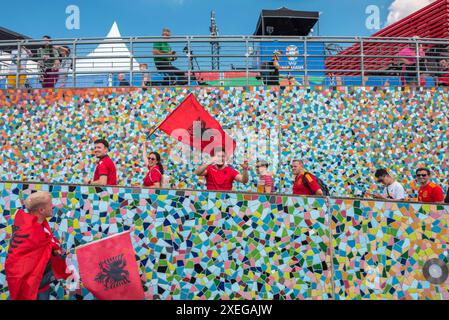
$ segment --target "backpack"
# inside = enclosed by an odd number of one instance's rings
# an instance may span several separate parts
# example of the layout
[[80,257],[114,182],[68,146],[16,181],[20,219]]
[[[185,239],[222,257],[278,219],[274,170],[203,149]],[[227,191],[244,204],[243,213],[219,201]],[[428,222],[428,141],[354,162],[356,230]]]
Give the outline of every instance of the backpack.
[[448,190],[444,201],[445,203],[449,203],[449,188],[448,186]]
[[305,172],[302,178],[303,183],[306,187],[310,189],[308,182],[306,178],[306,175],[310,175],[314,177],[316,179],[317,183],[322,191],[324,196],[329,196],[330,194],[328,186],[324,183],[324,181],[319,178],[308,172]]

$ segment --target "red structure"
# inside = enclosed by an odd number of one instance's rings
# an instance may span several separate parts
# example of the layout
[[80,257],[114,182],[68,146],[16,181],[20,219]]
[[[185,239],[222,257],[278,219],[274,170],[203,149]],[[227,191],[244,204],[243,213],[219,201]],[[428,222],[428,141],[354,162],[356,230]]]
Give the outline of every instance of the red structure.
[[368,75],[376,70],[385,70],[393,61],[394,57],[375,57],[378,56],[394,56],[403,48],[411,44],[389,43],[380,43],[374,38],[399,38],[397,37],[412,38],[416,36],[422,38],[445,39],[449,39],[449,0],[438,0],[372,35],[372,40],[364,40],[363,47],[359,44],[354,45],[336,55],[331,57],[326,60],[326,68],[329,73],[333,73],[339,75],[359,75],[362,73],[353,71],[362,69],[362,62],[360,57],[363,48],[363,68]]

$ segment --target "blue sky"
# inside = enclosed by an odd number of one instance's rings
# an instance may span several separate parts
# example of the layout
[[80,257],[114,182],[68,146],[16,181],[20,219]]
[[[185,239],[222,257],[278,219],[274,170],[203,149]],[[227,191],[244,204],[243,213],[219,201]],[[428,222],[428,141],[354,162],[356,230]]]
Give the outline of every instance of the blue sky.
[[[324,36],[368,36],[376,30],[368,30],[364,24],[368,16],[365,12],[368,5],[377,5],[380,10],[380,21],[384,27],[393,0],[208,0],[56,0],[23,0],[19,1],[3,1],[0,26],[5,27],[34,38],[39,38],[46,33],[55,38],[102,37],[107,34],[113,22],[117,20],[122,36],[159,36],[163,26],[171,27],[173,35],[209,35],[210,14],[211,10],[215,11],[220,35],[250,35],[254,32],[261,9],[275,9],[285,6],[291,9],[322,12],[320,23],[320,34]],[[77,5],[80,10],[80,30],[67,30],[66,25],[66,7],[70,5]],[[406,0],[411,1],[431,1],[429,0]]]

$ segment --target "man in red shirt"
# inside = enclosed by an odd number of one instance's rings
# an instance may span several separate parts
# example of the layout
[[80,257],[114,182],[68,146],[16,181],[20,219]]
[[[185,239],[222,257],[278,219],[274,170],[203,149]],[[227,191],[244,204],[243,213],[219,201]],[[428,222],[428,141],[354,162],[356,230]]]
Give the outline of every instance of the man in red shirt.
[[430,170],[426,168],[419,168],[416,172],[417,181],[421,184],[421,186],[418,192],[418,202],[435,203],[443,203],[444,199],[443,191],[441,187],[432,182],[430,182],[430,178],[431,174]]
[[211,160],[207,163],[199,167],[195,172],[196,175],[206,177],[206,182],[207,190],[212,191],[232,191],[234,181],[240,182],[245,184],[249,182],[248,169],[248,164],[246,161],[242,166],[243,174],[239,174],[239,172],[229,166],[225,165],[226,155],[222,148],[216,148],[214,151],[214,155]]
[[99,185],[117,185],[116,169],[115,165],[107,154],[109,150],[109,143],[104,139],[99,139],[94,142],[94,149],[95,157],[99,159],[94,174],[93,180],[89,180],[87,177],[83,180],[86,184]]
[[47,221],[52,215],[52,198],[50,193],[46,192],[35,192],[26,199],[25,203],[28,213],[21,209],[16,212],[14,219],[13,232],[5,264],[5,271],[11,300],[48,300],[50,297],[50,284],[56,279],[66,279],[71,275],[66,272],[67,267],[60,243],[54,236]]
[[[304,168],[304,162],[301,160],[293,160],[291,165],[292,171],[295,176],[295,182],[294,180],[293,191],[292,189],[294,195],[323,195],[323,192],[317,182],[315,177],[308,172],[304,178],[305,171]],[[307,184],[304,184],[304,180],[306,180]]]

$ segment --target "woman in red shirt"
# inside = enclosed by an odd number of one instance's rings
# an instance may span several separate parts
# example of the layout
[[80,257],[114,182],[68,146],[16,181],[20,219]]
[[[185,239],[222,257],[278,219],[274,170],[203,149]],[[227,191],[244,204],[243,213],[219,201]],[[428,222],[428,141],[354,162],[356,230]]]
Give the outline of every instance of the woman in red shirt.
[[164,173],[163,167],[161,163],[161,158],[160,154],[156,152],[151,152],[148,157],[147,154],[146,147],[144,143],[143,152],[143,157],[145,165],[149,171],[145,177],[143,184],[145,187],[156,188],[160,188],[162,185],[162,177]]

